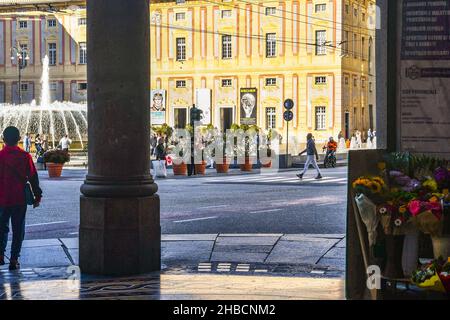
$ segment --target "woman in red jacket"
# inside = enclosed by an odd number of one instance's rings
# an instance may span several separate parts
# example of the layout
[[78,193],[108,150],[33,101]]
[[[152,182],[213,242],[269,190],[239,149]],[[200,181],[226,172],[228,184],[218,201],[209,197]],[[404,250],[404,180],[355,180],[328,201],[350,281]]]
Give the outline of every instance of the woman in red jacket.
[[39,206],[42,194],[39,184],[38,175],[32,159],[31,155],[17,146],[20,139],[20,133],[18,129],[14,127],[7,127],[3,133],[3,141],[6,144],[0,152],[0,265],[5,265],[4,255],[8,240],[9,226],[9,222],[11,221],[13,235],[12,240],[11,252],[9,270],[16,270],[20,268],[19,259],[23,241],[25,234],[25,216],[27,209],[25,190],[25,186],[28,180],[31,185],[35,198],[34,207]]

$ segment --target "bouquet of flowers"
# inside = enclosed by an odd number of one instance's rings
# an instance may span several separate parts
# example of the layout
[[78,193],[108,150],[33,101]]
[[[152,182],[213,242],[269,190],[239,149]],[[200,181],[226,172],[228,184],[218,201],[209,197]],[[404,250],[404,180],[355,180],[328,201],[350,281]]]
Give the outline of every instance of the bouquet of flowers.
[[438,259],[431,262],[427,264],[423,265],[413,273],[411,281],[418,286],[418,287],[433,291],[445,293],[450,293],[450,259],[446,261],[442,259]]

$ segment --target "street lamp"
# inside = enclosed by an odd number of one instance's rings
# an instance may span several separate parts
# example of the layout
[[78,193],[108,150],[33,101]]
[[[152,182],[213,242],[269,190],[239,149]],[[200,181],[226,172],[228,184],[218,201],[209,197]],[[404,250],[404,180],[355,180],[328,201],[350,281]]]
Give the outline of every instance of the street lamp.
[[27,61],[30,59],[26,49],[25,49],[21,47],[17,48],[18,47],[12,47],[11,50],[11,61],[14,61],[16,58],[18,62],[17,64],[18,68],[18,86],[19,100],[19,104],[22,104],[22,94],[21,89],[22,91],[21,82],[22,76],[21,74],[22,70],[26,68],[27,66]]

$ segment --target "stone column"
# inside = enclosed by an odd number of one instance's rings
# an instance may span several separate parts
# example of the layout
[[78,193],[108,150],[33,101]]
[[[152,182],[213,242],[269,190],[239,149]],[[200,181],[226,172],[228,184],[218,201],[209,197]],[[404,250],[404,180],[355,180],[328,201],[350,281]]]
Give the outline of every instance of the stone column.
[[88,174],[82,187],[80,225],[79,254],[81,272],[89,274],[112,275],[128,275],[160,270],[160,233],[159,198],[156,194],[157,187],[150,174],[150,113],[149,106],[150,60],[149,0],[96,0],[87,2],[88,37],[88,111],[89,167]]

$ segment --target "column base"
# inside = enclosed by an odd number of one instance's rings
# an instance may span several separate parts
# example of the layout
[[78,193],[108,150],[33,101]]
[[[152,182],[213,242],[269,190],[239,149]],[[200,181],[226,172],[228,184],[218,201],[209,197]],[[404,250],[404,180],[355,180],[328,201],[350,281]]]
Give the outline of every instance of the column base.
[[125,198],[94,198],[81,196],[80,202],[79,262],[81,273],[97,275],[122,276],[141,274],[161,270],[161,239],[160,216],[160,202],[158,194],[147,197]]

